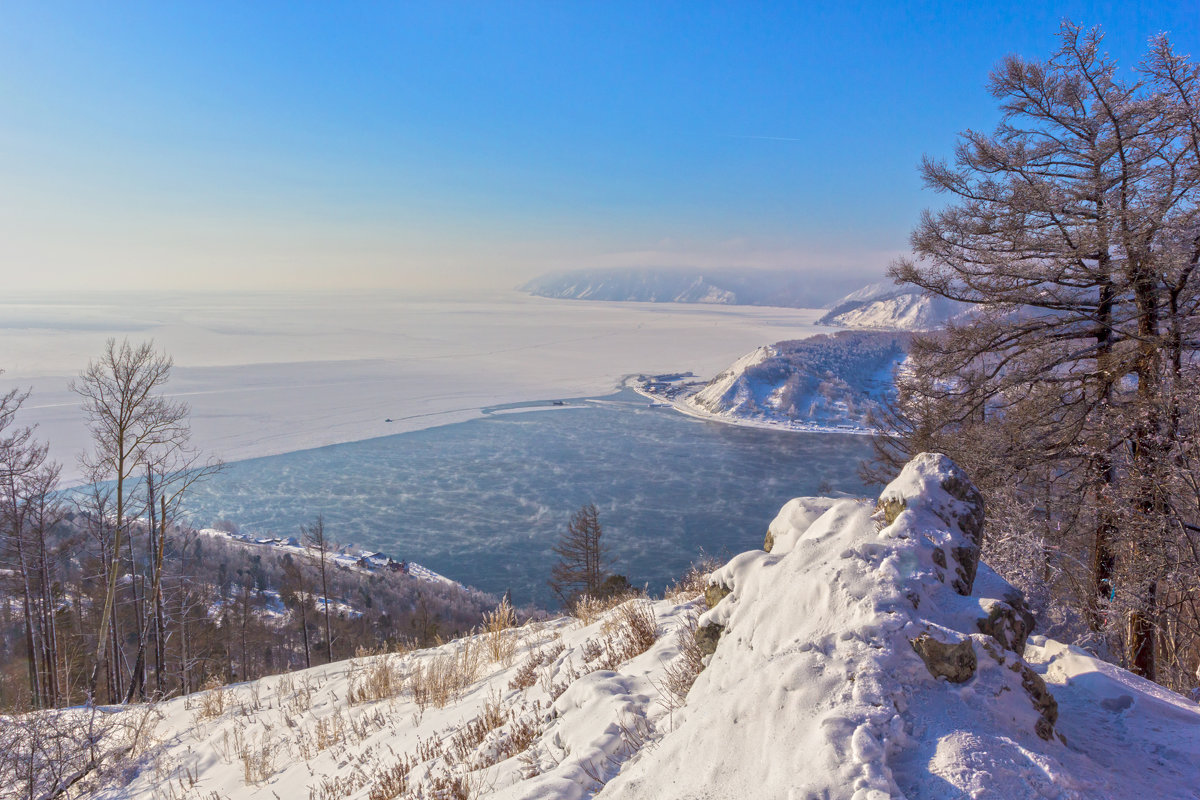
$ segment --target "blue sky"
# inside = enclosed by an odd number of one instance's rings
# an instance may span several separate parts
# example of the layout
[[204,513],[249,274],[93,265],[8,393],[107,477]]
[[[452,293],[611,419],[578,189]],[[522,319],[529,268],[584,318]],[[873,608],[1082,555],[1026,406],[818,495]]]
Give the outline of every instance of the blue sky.
[[107,287],[239,289],[379,287],[418,291],[466,286],[507,287],[543,271],[580,266],[659,265],[792,267],[822,273],[877,275],[906,245],[908,230],[935,197],[922,189],[915,169],[922,155],[948,155],[961,128],[991,128],[997,115],[984,87],[988,71],[1007,52],[1047,57],[1062,17],[1105,27],[1108,50],[1127,66],[1137,61],[1150,34],[1169,30],[1181,51],[1200,55],[1200,2],[1171,3],[758,3],[748,2],[112,3],[10,2],[0,7],[0,253],[5,284],[18,289]]

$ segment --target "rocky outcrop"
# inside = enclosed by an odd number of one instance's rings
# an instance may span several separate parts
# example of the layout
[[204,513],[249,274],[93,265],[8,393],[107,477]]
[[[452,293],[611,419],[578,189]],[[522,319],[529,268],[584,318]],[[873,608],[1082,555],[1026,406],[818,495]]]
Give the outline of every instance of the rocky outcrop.
[[939,577],[944,583],[948,572],[950,585],[961,595],[971,595],[983,542],[984,504],[982,496],[963,471],[946,455],[935,453],[921,453],[906,465],[898,478],[889,485],[880,496],[876,505],[881,529],[899,525],[935,545],[929,553],[930,560],[941,570]]
[[[985,527],[984,498],[962,469],[942,453],[919,453],[873,502],[798,497],[784,506],[768,528],[763,550],[740,554],[710,576],[705,598],[710,609],[700,618],[695,637],[710,669],[723,661],[723,653],[749,647],[757,658],[772,658],[773,648],[784,647],[827,654],[848,649],[827,639],[788,641],[787,620],[805,630],[805,620],[824,619],[819,629],[836,632],[836,642],[861,641],[867,646],[852,680],[855,694],[864,686],[888,684],[898,721],[908,705],[959,703],[946,684],[968,687],[972,700],[1006,721],[1019,720],[1029,734],[1050,742],[1054,735],[1058,707],[1042,678],[1021,658],[1035,620],[1018,592],[979,562]],[[791,564],[794,584],[782,585],[775,576]],[[768,632],[780,641],[767,642]]]
[[706,603],[709,608],[713,608],[723,599],[731,593],[731,589],[723,584],[717,583],[710,583],[705,590],[705,597]]
[[1019,654],[1023,653],[1029,636],[1034,630],[1034,616],[1019,593],[1011,592],[1002,600],[985,600],[982,604],[988,615],[978,620],[977,624],[979,631],[996,639],[1004,648]]
[[914,650],[921,658],[931,675],[936,678],[944,678],[952,683],[962,683],[974,677],[977,666],[977,661],[971,639],[966,638],[956,643],[943,643],[927,632],[910,641]]
[[712,655],[716,651],[719,641],[725,630],[723,626],[709,623],[698,626],[695,635],[695,640],[702,654],[706,656]]

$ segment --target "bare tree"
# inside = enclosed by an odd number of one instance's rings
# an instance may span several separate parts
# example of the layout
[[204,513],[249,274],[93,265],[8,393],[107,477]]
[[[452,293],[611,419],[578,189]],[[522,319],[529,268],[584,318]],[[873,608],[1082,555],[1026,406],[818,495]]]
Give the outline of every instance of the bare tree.
[[603,531],[598,519],[598,511],[595,505],[590,503],[583,506],[574,513],[563,535],[552,549],[559,559],[553,566],[549,583],[552,589],[564,604],[568,604],[582,594],[597,596],[609,575],[610,559],[605,545],[602,540]]
[[59,693],[57,640],[54,623],[54,605],[46,533],[60,514],[52,496],[58,480],[59,467],[46,461],[47,446],[33,438],[33,428],[16,426],[15,417],[28,393],[14,389],[0,397],[0,555],[11,560],[19,587],[24,625],[30,696],[34,707],[50,707],[57,705]]
[[299,619],[305,668],[311,667],[310,643],[308,629],[308,608],[311,601],[311,592],[308,585],[308,580],[303,567],[287,554],[282,562],[284,578],[281,588],[281,595],[286,602],[299,612]]
[[95,450],[81,456],[80,463],[91,482],[112,481],[114,489],[111,548],[102,614],[100,618],[94,665],[89,684],[89,693],[94,696],[99,670],[106,658],[122,559],[122,548],[136,501],[133,496],[133,477],[144,467],[149,454],[185,447],[188,434],[188,405],[167,399],[161,392],[170,375],[172,359],[155,350],[152,341],[134,347],[126,340],[119,344],[110,338],[100,358],[90,364],[70,386],[81,398]]
[[327,662],[333,662],[331,629],[330,620],[330,600],[328,595],[327,566],[328,555],[332,549],[331,545],[325,533],[323,515],[318,514],[312,524],[301,526],[302,540],[306,546],[316,552],[315,560],[318,568],[322,589],[322,601],[324,613],[325,629],[325,639],[327,654]]

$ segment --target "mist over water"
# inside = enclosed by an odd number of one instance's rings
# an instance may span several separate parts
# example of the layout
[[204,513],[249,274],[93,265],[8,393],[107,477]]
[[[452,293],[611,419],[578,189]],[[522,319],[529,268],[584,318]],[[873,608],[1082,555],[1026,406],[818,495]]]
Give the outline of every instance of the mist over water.
[[500,413],[459,424],[237,462],[193,491],[188,508],[198,526],[229,518],[245,532],[290,536],[318,513],[324,514],[327,534],[337,543],[381,550],[396,558],[414,560],[459,581],[496,593],[511,591],[514,602],[553,606],[556,602],[546,583],[554,556],[551,549],[575,509],[590,501],[597,505],[615,571],[658,592],[703,553],[726,556],[761,545],[768,524],[785,500],[830,489],[857,495],[871,493],[856,471],[871,450],[867,437],[770,431],[697,421],[667,409],[649,409],[644,399],[627,390],[614,395],[535,413]]

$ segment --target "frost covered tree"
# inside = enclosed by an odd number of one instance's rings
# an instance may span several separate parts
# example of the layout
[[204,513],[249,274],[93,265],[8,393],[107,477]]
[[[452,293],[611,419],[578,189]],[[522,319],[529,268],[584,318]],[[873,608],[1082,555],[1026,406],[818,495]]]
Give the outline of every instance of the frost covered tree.
[[558,558],[552,568],[549,586],[565,605],[582,595],[599,595],[609,575],[610,558],[602,537],[603,531],[598,518],[598,511],[595,505],[590,503],[583,506],[573,514],[566,531],[552,549]]
[[1130,668],[1151,678],[1156,675],[1157,636],[1168,612],[1182,607],[1177,589],[1163,585],[1184,526],[1196,523],[1194,510],[1184,511],[1163,475],[1178,465],[1185,397],[1194,391],[1200,246],[1200,72],[1162,36],[1152,40],[1148,54],[1134,70],[1123,74],[1101,48],[1102,34],[1067,22],[1062,25],[1059,50],[1046,62],[1009,56],[993,71],[989,87],[1004,115],[994,132],[962,132],[952,164],[926,158],[921,169],[927,185],[951,199],[943,209],[925,212],[912,235],[913,258],[893,263],[891,276],[942,297],[973,305],[971,321],[914,341],[911,372],[902,377],[893,440],[881,448],[885,464],[919,449],[945,449],[995,491],[1008,486],[1006,500],[1025,526],[1047,533],[1047,543],[1031,560],[1066,571],[1090,626],[1120,639]]

